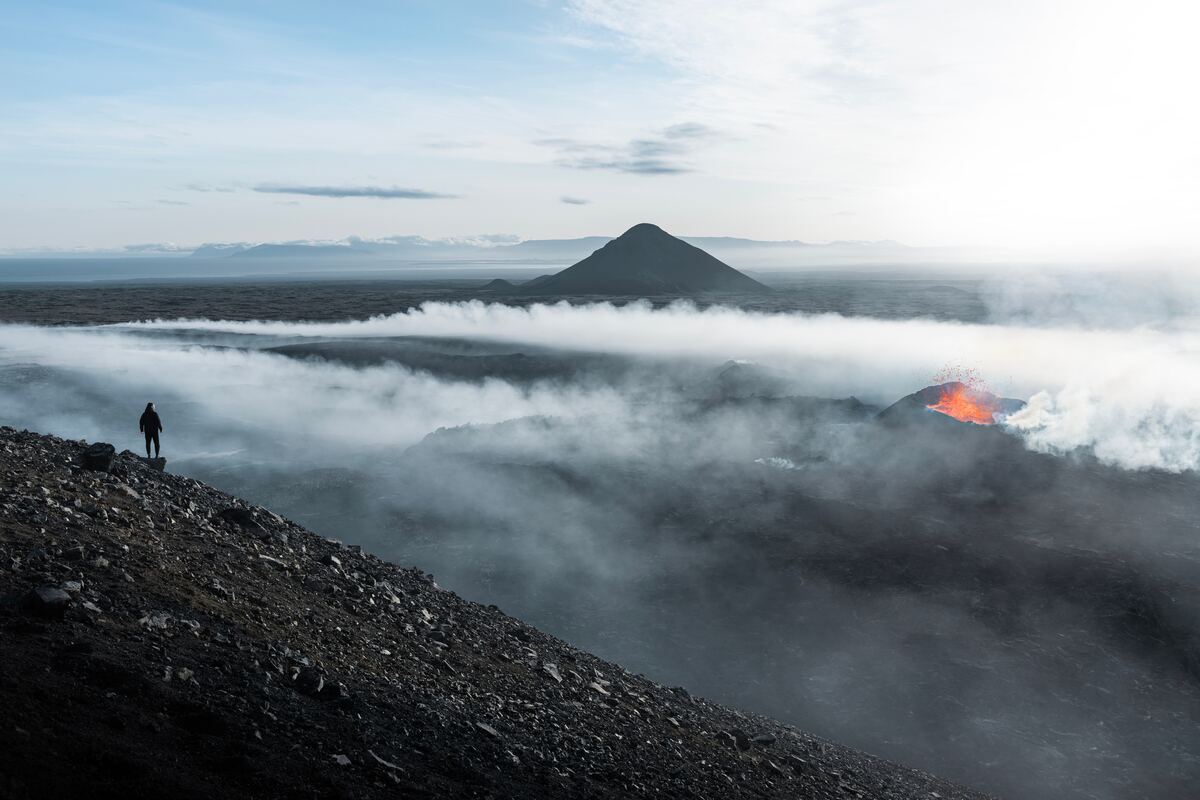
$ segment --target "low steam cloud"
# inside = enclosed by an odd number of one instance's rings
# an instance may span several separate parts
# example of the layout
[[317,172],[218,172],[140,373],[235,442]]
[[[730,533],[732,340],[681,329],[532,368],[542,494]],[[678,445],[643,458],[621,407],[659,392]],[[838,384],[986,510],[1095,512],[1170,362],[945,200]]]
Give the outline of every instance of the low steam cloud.
[[307,337],[364,337],[419,336],[476,338],[593,352],[615,352],[633,355],[756,359],[788,370],[807,394],[835,397],[851,395],[884,404],[925,385],[946,365],[968,365],[984,376],[996,393],[1036,400],[1009,424],[1036,449],[1061,453],[1086,448],[1104,461],[1129,468],[1194,469],[1200,462],[1196,423],[1200,416],[1200,331],[1179,325],[1165,331],[1142,327],[1104,330],[1038,325],[988,325],[922,320],[886,320],[856,317],[761,314],[723,307],[700,309],[685,302],[656,310],[648,304],[538,305],[525,308],[479,302],[429,303],[404,313],[345,323],[237,322],[190,320],[146,322],[136,328]]

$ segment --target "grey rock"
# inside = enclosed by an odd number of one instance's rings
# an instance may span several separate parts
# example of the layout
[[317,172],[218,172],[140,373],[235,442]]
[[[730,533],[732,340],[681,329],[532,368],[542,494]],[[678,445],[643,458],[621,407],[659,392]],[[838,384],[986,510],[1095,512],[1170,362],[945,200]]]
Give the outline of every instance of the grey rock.
[[387,769],[394,770],[400,770],[400,767],[396,764],[381,757],[372,750],[367,750],[368,754],[375,760],[375,762]]
[[115,486],[115,491],[132,499],[141,499],[141,495],[131,487],[122,483]]

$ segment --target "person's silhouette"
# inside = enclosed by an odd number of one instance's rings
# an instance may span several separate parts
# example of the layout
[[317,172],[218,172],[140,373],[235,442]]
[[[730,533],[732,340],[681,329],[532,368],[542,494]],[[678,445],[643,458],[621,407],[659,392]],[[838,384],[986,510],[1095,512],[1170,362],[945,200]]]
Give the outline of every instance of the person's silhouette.
[[139,430],[144,433],[146,446],[147,458],[151,458],[151,443],[153,442],[155,458],[159,457],[160,444],[159,439],[159,433],[164,429],[153,402],[149,402],[139,420]]

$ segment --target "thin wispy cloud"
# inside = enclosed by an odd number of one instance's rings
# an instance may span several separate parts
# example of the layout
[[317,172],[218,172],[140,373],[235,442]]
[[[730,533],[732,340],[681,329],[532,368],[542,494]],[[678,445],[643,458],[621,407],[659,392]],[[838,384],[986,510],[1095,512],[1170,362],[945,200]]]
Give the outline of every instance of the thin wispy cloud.
[[207,193],[211,192],[224,193],[230,193],[234,191],[233,187],[222,186],[217,186],[209,184],[192,182],[184,185],[184,189],[188,191]]
[[663,131],[663,135],[669,139],[700,139],[713,137],[718,135],[717,131],[710,127],[697,122],[686,122],[673,125],[668,127]]
[[607,158],[587,157],[579,159],[559,161],[562,165],[584,170],[607,170],[644,175],[669,175],[686,173],[693,170],[660,158]]
[[689,159],[704,140],[716,136],[716,130],[697,122],[684,122],[663,129],[653,136],[633,139],[624,144],[614,145],[564,137],[540,139],[534,144],[555,149],[558,153],[555,163],[560,166],[584,170],[605,170],[644,175],[667,175],[680,174],[695,171]]
[[559,199],[561,203],[571,205],[585,205],[590,204],[590,200],[582,198],[570,196],[563,196]]
[[264,184],[253,187],[254,192],[274,194],[299,195],[330,198],[362,198],[423,200],[456,198],[458,195],[434,192],[421,189],[397,187],[361,186],[285,185]]
[[664,140],[641,139],[632,141],[623,146],[613,146],[560,138],[539,140],[537,144],[558,149],[558,155],[554,162],[559,166],[584,170],[606,170],[645,175],[665,175],[689,172],[691,168],[676,159],[686,154],[686,148]]

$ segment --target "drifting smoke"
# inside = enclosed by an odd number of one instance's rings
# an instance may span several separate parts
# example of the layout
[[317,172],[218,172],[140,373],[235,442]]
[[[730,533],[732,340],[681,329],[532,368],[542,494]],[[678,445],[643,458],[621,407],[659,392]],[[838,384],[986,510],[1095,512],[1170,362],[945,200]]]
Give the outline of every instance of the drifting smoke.
[[536,305],[525,308],[477,302],[429,303],[407,312],[346,323],[159,321],[130,326],[138,329],[324,338],[417,336],[458,337],[519,343],[574,350],[664,357],[751,358],[788,371],[805,394],[834,397],[851,395],[884,404],[924,385],[945,364],[971,364],[1000,395],[1037,398],[1027,411],[1008,420],[1012,430],[1026,438],[1032,448],[1051,452],[1090,451],[1105,462],[1133,469],[1191,470],[1200,465],[1200,359],[1200,330],[1179,320],[1168,331],[1141,327],[1104,330],[1038,325],[987,325],[946,322],[754,313],[720,306],[701,310],[685,302],[654,310],[649,304]]

